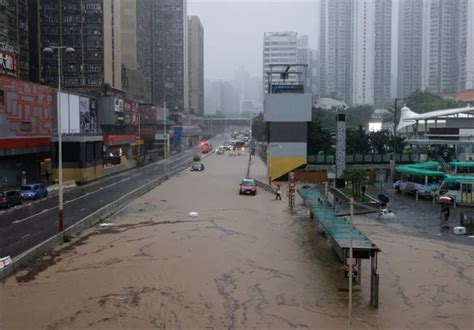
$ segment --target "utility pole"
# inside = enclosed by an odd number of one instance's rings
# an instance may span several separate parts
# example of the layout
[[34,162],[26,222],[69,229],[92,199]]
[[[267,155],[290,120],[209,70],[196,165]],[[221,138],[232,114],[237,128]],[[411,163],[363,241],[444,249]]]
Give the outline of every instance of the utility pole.
[[166,121],[167,121],[166,107],[166,103],[164,100],[163,105],[163,130],[164,150],[164,159],[165,175],[167,171],[166,161],[167,157],[168,142],[167,125]]
[[141,133],[141,114],[142,113],[138,112],[138,141],[137,156],[137,160],[141,159],[140,158],[140,151]]
[[54,53],[54,51],[57,51],[58,70],[58,99],[57,120],[58,142],[58,176],[59,194],[59,198],[58,229],[59,233],[64,231],[64,219],[63,186],[63,174],[62,151],[62,144],[61,107],[61,78],[62,52],[63,48],[66,53],[70,53],[75,52],[75,48],[64,46],[51,46],[43,49],[43,52],[50,53]]

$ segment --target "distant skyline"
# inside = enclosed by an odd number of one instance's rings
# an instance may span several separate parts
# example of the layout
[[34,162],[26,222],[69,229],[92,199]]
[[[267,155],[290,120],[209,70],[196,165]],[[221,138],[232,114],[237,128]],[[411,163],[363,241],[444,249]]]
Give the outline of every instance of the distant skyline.
[[263,36],[264,32],[292,31],[308,35],[310,48],[316,49],[318,44],[319,16],[319,0],[293,1],[261,1],[239,0],[230,1],[226,0],[188,0],[188,15],[198,15],[204,28],[205,79],[214,80],[219,79],[232,80],[236,71],[243,65],[252,76],[261,77],[262,67]]

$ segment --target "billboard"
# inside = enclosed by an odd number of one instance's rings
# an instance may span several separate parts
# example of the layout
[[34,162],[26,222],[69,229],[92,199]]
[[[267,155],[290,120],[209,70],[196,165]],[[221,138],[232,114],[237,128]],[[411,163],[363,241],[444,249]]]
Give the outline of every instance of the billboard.
[[14,47],[4,42],[0,42],[0,74],[4,74],[15,77],[17,76],[18,64],[17,59],[17,55],[15,51]]
[[264,120],[267,122],[308,122],[312,120],[312,94],[307,93],[303,94],[266,94],[264,102]]
[[66,92],[61,92],[61,97],[57,96],[57,106],[61,108],[61,129],[62,133],[75,134],[89,132],[96,132],[98,128],[97,117],[97,102],[95,99]]
[[177,126],[175,127],[174,128],[174,141],[175,145],[181,145],[182,143],[182,137],[183,127],[181,126]]
[[138,105],[133,102],[119,98],[114,98],[115,125],[138,125]]
[[86,132],[93,132],[97,131],[97,105],[95,99],[80,96],[79,99],[80,124],[81,131]]

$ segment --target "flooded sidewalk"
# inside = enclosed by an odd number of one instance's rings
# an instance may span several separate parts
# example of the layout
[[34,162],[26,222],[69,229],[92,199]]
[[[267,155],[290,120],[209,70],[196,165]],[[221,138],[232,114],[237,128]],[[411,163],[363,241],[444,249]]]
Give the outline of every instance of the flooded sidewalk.
[[[0,288],[0,328],[46,328],[50,329],[83,328],[347,328],[347,280],[343,275],[343,268],[324,237],[317,234],[314,222],[309,219],[306,209],[298,207],[294,215],[287,213],[287,203],[274,200],[273,194],[259,190],[256,196],[239,196],[238,184],[246,174],[248,157],[229,157],[213,155],[203,160],[207,170],[200,172],[185,171],[138,199],[108,221],[109,225],[96,227],[84,233],[71,244],[62,246],[29,268],[8,279]],[[473,250],[465,246],[410,237],[390,232],[369,218],[358,218],[357,222],[382,250],[379,261],[380,279],[380,307],[378,311],[369,306],[367,266],[363,270],[362,286],[355,289],[353,317],[355,328],[472,328]],[[198,212],[198,217],[190,217],[189,212]]]

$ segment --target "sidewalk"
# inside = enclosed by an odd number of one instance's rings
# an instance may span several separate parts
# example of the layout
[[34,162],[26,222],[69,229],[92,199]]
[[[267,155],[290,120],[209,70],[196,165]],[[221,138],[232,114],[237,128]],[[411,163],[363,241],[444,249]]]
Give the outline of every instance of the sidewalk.
[[267,170],[267,166],[266,165],[261,158],[257,155],[253,156],[252,157],[250,163],[250,170],[249,177],[250,177],[263,183],[268,184]]

